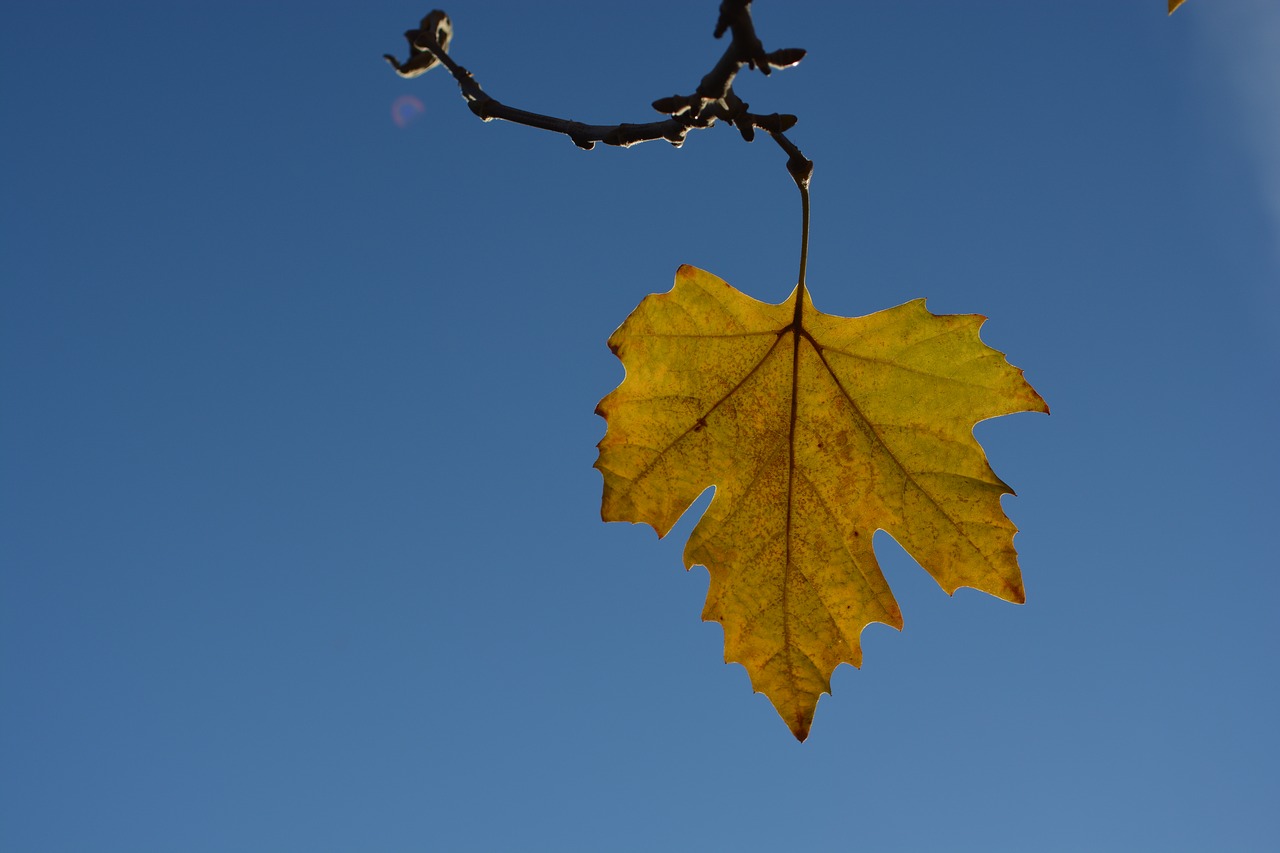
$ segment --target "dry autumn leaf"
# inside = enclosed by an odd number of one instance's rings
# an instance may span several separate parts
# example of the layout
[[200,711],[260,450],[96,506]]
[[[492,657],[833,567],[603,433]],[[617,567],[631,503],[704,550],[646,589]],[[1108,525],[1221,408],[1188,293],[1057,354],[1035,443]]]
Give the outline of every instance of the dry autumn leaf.
[[1013,602],[1025,600],[1012,539],[1016,529],[1000,508],[1000,497],[1013,491],[994,474],[971,431],[976,421],[1020,411],[1048,411],[1046,404],[1002,354],[980,342],[978,315],[933,315],[920,300],[857,319],[820,314],[805,295],[774,306],[754,300],[707,272],[684,265],[671,291],[646,297],[608,342],[625,366],[626,378],[596,409],[608,421],[596,467],[604,474],[603,519],[648,523],[663,537],[701,492],[714,484],[717,493],[685,546],[684,563],[707,566],[712,580],[702,618],[723,624],[727,661],[745,665],[755,690],[766,694],[799,740],[806,738],[820,694],[830,691],[830,673],[842,662],[861,665],[860,633],[871,621],[902,627],[901,612],[875,560],[871,541],[877,528],[888,531],[949,593],[965,585]]
[[1168,5],[1168,13],[1171,14],[1186,0],[1169,0]]

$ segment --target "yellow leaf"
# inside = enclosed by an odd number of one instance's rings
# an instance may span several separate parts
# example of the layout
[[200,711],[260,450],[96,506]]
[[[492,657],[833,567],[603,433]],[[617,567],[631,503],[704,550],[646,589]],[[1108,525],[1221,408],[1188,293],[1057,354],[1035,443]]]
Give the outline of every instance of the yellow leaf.
[[1168,5],[1168,14],[1172,14],[1185,0],[1169,0]]
[[1020,411],[1048,411],[1046,404],[1002,354],[980,342],[978,315],[933,315],[921,299],[858,319],[818,313],[806,295],[798,307],[795,292],[780,306],[755,301],[708,272],[683,266],[671,291],[646,297],[608,342],[626,368],[625,380],[596,409],[608,421],[596,466],[604,476],[602,515],[606,521],[645,522],[663,537],[700,493],[713,484],[716,495],[685,546],[684,563],[707,566],[712,580],[702,618],[724,625],[726,661],[745,665],[755,690],[766,694],[799,740],[806,738],[819,696],[830,689],[830,673],[842,662],[861,665],[860,633],[871,621],[902,627],[901,612],[876,562],[871,542],[876,529],[887,530],[949,593],[965,585],[1020,604],[1025,596],[1012,539],[1016,529],[1001,510],[1000,496],[1013,491],[993,473],[971,430],[979,420]]

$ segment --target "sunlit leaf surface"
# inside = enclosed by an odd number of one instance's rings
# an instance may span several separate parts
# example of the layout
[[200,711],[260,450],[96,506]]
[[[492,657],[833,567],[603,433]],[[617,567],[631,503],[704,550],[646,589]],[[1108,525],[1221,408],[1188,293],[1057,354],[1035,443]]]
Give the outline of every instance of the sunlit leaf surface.
[[647,296],[608,342],[626,368],[626,378],[596,409],[608,421],[596,467],[604,474],[603,519],[648,523],[664,536],[701,492],[714,485],[716,495],[686,544],[685,564],[706,566],[712,578],[703,617],[724,625],[727,660],[745,665],[755,689],[766,694],[797,737],[806,738],[818,700],[840,662],[861,665],[860,633],[872,621],[902,627],[902,615],[873,555],[872,538],[877,529],[887,530],[949,592],[966,585],[1018,603],[1025,597],[1012,539],[1016,528],[1001,510],[1000,497],[1013,491],[993,473],[971,430],[979,420],[1020,411],[1048,411],[1042,399],[1000,353],[980,342],[978,315],[933,315],[921,299],[858,319],[821,314],[807,299],[797,312],[796,293],[779,306],[755,301],[709,273],[685,265],[670,292]]

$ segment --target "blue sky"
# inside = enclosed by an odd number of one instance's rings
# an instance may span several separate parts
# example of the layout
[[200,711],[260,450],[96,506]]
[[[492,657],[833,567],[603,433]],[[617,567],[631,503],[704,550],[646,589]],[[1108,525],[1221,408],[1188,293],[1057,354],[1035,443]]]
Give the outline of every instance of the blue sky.
[[[604,341],[646,293],[667,290],[680,263],[703,267],[757,298],[779,302],[793,289],[800,215],[780,151],[723,127],[692,135],[681,151],[660,143],[583,153],[562,137],[472,117],[442,72],[403,82],[380,59],[429,8],[405,3],[72,3],[15,6],[0,33],[0,84],[6,126],[0,229],[0,849],[17,851],[682,850],[1265,850],[1278,839],[1276,496],[1280,311],[1280,12],[1270,0],[1191,0],[1169,19],[1162,1],[757,3],[756,24],[767,47],[806,47],[800,66],[737,87],[755,111],[798,114],[792,138],[816,164],[809,285],[820,310],[854,317],[926,296],[933,311],[986,314],[983,338],[1021,368],[1054,410],[985,422],[976,429],[998,474],[1019,492],[1004,505],[1015,523],[1029,603],[1017,607],[968,589],[950,599],[883,533],[876,543],[907,628],[866,630],[864,669],[839,668],[806,743],[798,744],[740,667],[722,664],[722,629],[699,621],[708,575],[681,569],[680,550],[705,497],[662,542],[646,527],[600,523],[594,406],[623,376]],[[499,100],[592,122],[648,121],[653,98],[691,91],[724,47],[711,39],[716,3],[458,3],[453,53]],[[410,93],[424,109],[401,128],[392,103]]]

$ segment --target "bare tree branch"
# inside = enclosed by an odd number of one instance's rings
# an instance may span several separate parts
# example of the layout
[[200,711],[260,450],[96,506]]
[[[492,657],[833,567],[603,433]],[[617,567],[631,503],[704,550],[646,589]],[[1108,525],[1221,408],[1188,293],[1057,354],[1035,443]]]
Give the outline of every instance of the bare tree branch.
[[404,33],[411,49],[408,61],[401,63],[389,53],[383,56],[401,77],[414,78],[441,64],[453,75],[470,110],[485,121],[499,119],[567,135],[579,148],[592,149],[596,142],[622,147],[663,138],[678,148],[691,130],[711,127],[722,120],[736,127],[746,141],[752,141],[758,128],[768,133],[789,155],[788,170],[805,191],[813,165],[784,134],[798,121],[790,114],[756,114],[732,91],[735,78],[744,66],[768,75],[772,69],[793,66],[805,56],[803,49],[791,48],[766,53],[754,29],[750,11],[751,0],[722,0],[714,33],[717,39],[729,31],[731,38],[726,50],[691,95],[675,95],[654,101],[653,108],[669,117],[653,122],[592,125],[523,110],[503,104],[485,92],[472,74],[447,54],[452,35],[452,23],[445,13],[436,9],[422,19],[419,28]]

